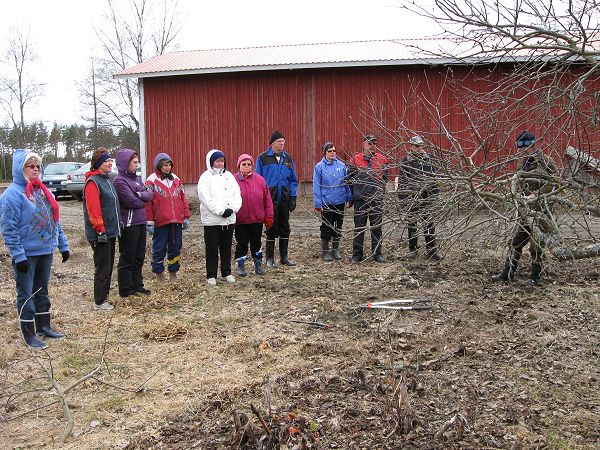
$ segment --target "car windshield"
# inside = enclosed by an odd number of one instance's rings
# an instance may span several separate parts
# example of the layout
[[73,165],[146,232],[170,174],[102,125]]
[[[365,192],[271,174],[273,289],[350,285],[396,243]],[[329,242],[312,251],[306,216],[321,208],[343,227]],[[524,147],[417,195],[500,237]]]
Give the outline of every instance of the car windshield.
[[69,163],[63,164],[51,164],[47,166],[44,170],[44,175],[55,175],[66,174],[75,170],[78,168],[78,165]]

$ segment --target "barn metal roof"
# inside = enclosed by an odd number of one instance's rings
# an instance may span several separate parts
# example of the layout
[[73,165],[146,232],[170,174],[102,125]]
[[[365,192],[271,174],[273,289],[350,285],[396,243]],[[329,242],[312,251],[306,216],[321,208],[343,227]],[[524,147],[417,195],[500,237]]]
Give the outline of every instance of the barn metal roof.
[[183,51],[167,53],[124,70],[116,74],[116,78],[140,78],[164,76],[267,70],[286,70],[295,69],[370,66],[456,63],[456,59],[439,58],[430,56],[437,54],[450,54],[458,56],[472,52],[472,44],[464,41],[436,38],[423,38],[421,39],[397,39],[305,44]]

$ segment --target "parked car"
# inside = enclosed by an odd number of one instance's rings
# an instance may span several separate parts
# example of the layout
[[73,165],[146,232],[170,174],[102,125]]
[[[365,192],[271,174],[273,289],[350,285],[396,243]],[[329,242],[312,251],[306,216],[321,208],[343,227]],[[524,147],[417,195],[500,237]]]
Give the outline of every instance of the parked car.
[[[67,175],[66,187],[70,195],[79,200],[82,200],[83,195],[83,191],[85,183],[85,175],[90,169],[91,165],[90,161],[76,170],[71,172]],[[118,173],[117,169],[116,164],[113,164],[111,174],[110,172],[109,177],[112,181]],[[136,172],[138,176],[141,176],[141,169],[139,166]]]
[[55,197],[58,197],[64,195],[69,195],[66,185],[68,173],[78,169],[85,164],[81,162],[58,162],[49,164],[43,168],[42,182]]

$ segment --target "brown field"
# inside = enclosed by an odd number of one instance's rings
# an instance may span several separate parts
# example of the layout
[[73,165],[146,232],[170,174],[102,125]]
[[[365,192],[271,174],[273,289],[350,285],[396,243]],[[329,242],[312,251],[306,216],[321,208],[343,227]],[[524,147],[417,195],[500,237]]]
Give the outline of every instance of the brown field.
[[[253,422],[257,440],[284,449],[306,448],[373,449],[422,448],[598,448],[600,444],[600,266],[596,260],[560,264],[551,259],[542,285],[527,291],[518,283],[491,285],[488,275],[501,265],[505,250],[496,244],[459,243],[443,251],[445,258],[436,264],[420,258],[411,263],[390,257],[386,263],[351,265],[348,260],[328,265],[319,260],[318,224],[305,197],[293,215],[290,257],[299,264],[293,268],[276,268],[263,277],[251,274],[231,285],[206,286],[202,230],[196,208],[190,229],[184,233],[183,267],[178,282],[161,285],[152,280],[147,256],[147,287],[153,290],[151,296],[119,299],[113,282],[114,313],[92,312],[92,252],[83,237],[81,203],[73,200],[60,201],[64,226],[71,243],[72,257],[65,265],[56,257],[51,287],[54,326],[69,336],[33,358],[19,338],[9,257],[4,247],[0,253],[2,285],[0,304],[1,343],[0,348],[0,448],[113,449],[226,449],[249,437],[236,432],[233,412],[243,413]],[[73,415],[73,434],[63,443],[59,440],[68,422],[41,364],[51,368],[55,380],[64,388],[98,366],[103,356],[101,371],[65,395]],[[367,301],[431,296],[432,311],[361,311],[353,308]],[[290,321],[313,320],[331,323],[329,330]],[[267,439],[251,406],[259,410],[271,435]],[[267,417],[265,396],[268,385],[271,396],[271,417]],[[400,244],[387,237],[387,256]],[[529,259],[526,252],[520,276],[525,277]],[[342,246],[348,258],[349,239]]]

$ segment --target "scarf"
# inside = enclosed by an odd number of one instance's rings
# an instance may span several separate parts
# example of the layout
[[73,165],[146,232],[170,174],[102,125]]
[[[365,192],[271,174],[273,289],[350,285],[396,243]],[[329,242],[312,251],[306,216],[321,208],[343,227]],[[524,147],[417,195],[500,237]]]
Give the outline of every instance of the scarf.
[[45,195],[51,206],[53,210],[53,218],[55,222],[59,222],[59,206],[54,197],[48,190],[44,184],[40,180],[36,178],[29,181],[26,186],[25,192],[28,198],[33,201],[33,193],[35,188],[41,189]]

